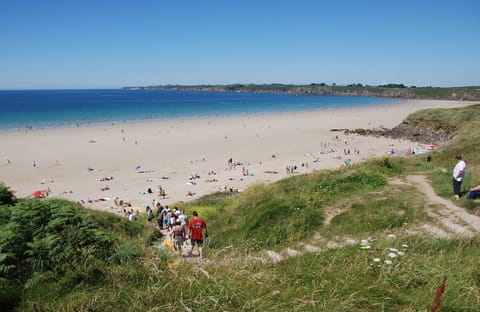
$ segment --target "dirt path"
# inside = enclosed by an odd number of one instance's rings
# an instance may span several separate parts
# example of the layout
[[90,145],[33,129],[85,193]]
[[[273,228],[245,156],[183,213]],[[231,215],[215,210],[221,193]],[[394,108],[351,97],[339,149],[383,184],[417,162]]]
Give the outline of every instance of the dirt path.
[[[437,195],[432,187],[423,175],[412,175],[407,177],[407,180],[412,184],[417,185],[422,192],[426,195],[426,202],[425,207],[428,213],[433,216],[437,215],[440,222],[449,230],[454,233],[466,236],[472,236],[480,232],[480,217],[468,213],[463,208],[459,207],[449,200],[447,200]],[[437,204],[441,208],[434,212],[428,207],[432,204]]]

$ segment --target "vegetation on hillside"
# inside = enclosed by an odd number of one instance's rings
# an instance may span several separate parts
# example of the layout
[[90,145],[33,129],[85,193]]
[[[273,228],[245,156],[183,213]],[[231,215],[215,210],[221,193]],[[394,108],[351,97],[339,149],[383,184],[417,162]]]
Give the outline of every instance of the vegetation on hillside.
[[[480,182],[479,151],[474,139],[480,136],[480,105],[457,109],[421,111],[408,117],[408,121],[432,129],[445,128],[451,136],[449,144],[431,153],[433,162],[427,162],[422,155],[410,158],[384,157],[353,166],[296,176],[268,185],[254,185],[241,194],[217,193],[177,206],[189,213],[196,209],[208,223],[211,243],[207,250],[207,260],[201,265],[194,259],[178,259],[162,247],[158,231],[141,223],[130,222],[113,214],[89,211],[76,204],[61,200],[16,199],[8,187],[0,185],[0,305],[1,310],[38,311],[350,311],[426,311],[431,307],[437,287],[446,275],[448,283],[441,302],[442,311],[477,311],[480,304],[480,237],[438,238],[425,231],[425,225],[442,227],[426,208],[436,210],[416,187],[407,183],[391,183],[392,179],[402,181],[406,175],[421,173],[429,178],[439,194],[446,198],[451,198],[451,170],[454,164],[453,156],[461,152],[469,167],[463,190]],[[267,250],[279,255],[288,250],[304,250],[294,256],[273,261],[266,254]],[[472,213],[478,212],[480,204],[462,199],[458,203]],[[395,249],[397,256],[390,256]]]
[[154,90],[197,91],[222,92],[272,93],[293,94],[320,95],[366,96],[379,97],[418,99],[466,100],[480,100],[480,86],[450,87],[420,87],[412,86],[408,87],[402,84],[388,84],[376,86],[363,85],[359,83],[351,84],[345,86],[337,85],[328,85],[324,83],[313,83],[308,85],[278,84],[242,84],[220,85],[163,85],[155,86],[125,87],[122,89],[131,90]]
[[11,307],[22,298],[22,293],[34,289],[41,289],[46,285],[58,284],[54,288],[46,287],[58,294],[80,285],[96,285],[104,283],[105,273],[109,265],[120,264],[143,253],[146,244],[141,244],[153,236],[158,237],[158,231],[147,232],[141,225],[134,223],[127,223],[113,215],[99,212],[90,212],[78,204],[63,200],[22,199],[17,201],[8,187],[0,184],[0,254],[0,307]]

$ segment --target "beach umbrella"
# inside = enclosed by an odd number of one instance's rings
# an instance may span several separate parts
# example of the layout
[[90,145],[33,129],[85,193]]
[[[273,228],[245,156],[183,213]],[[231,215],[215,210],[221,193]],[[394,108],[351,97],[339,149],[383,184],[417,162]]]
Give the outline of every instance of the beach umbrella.
[[35,190],[32,194],[33,196],[38,198],[42,196],[42,191],[38,190],[36,192]]

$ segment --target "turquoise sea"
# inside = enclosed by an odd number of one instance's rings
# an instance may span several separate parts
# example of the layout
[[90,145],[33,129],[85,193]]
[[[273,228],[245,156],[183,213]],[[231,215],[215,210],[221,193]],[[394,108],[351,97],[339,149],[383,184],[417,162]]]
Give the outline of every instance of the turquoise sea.
[[190,92],[156,90],[132,90],[110,89],[108,90],[16,90],[0,91],[0,130],[14,130],[25,128],[69,127],[83,126],[91,124],[127,122],[139,120],[173,118],[185,118],[203,116],[214,116],[314,110],[390,104],[397,103],[399,100],[381,98],[338,96],[320,96],[273,94],[243,93]]

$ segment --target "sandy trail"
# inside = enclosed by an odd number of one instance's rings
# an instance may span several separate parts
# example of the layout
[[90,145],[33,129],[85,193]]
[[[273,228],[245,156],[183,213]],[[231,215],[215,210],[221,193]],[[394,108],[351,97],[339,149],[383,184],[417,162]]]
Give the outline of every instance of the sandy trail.
[[477,234],[480,230],[480,217],[468,213],[463,208],[459,207],[452,202],[441,197],[436,194],[432,186],[428,182],[425,176],[421,175],[412,175],[408,177],[408,181],[413,184],[417,185],[426,196],[427,200],[426,207],[432,203],[440,205],[442,207],[441,211],[443,215],[443,224],[450,230],[454,232],[463,232],[464,234],[469,236]]

